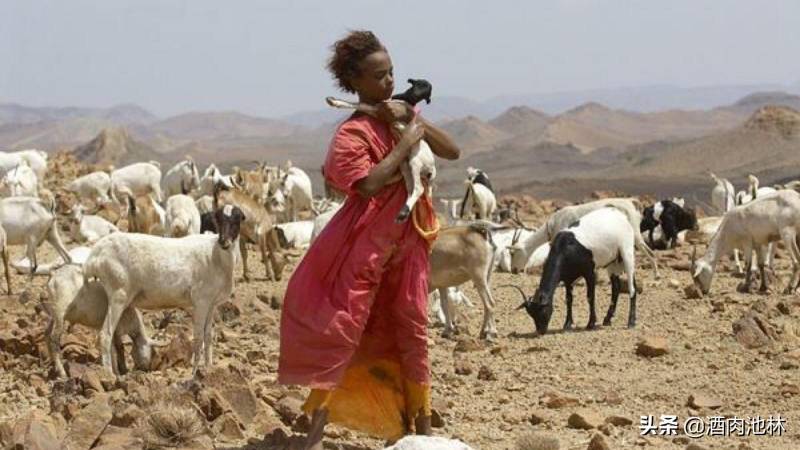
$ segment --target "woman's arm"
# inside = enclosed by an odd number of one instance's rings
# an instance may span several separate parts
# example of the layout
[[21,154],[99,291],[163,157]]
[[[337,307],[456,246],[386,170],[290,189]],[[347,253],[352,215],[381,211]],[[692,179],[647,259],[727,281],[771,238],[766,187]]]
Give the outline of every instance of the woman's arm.
[[399,180],[397,176],[401,165],[407,161],[411,148],[422,138],[425,132],[424,126],[418,122],[414,121],[407,126],[398,142],[389,154],[379,163],[372,168],[367,176],[356,182],[355,187],[356,191],[363,197],[368,198],[372,197],[379,193],[383,187]]
[[[429,121],[416,114],[416,120],[420,121],[424,126],[425,131],[424,138],[429,145],[433,153],[441,158],[451,160],[457,160],[460,156],[460,150],[455,142],[442,130]],[[394,102],[384,102],[377,105],[377,117],[388,124],[398,121],[407,123],[415,117],[414,108],[406,102]]]
[[439,128],[421,116],[417,116],[417,120],[423,124],[425,129],[424,138],[430,147],[433,153],[441,158],[451,160],[455,160],[459,158],[461,152],[457,145],[449,135]]

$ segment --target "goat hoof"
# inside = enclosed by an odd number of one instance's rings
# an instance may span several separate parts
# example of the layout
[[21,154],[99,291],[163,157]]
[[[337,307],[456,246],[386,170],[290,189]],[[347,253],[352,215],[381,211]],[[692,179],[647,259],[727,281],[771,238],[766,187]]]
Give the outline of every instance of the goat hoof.
[[410,209],[408,206],[404,206],[398,214],[395,220],[395,223],[401,223],[405,222],[408,218],[410,214]]
[[607,327],[611,326],[612,322],[610,318],[609,319],[605,319],[603,322],[603,326],[606,327]]
[[586,330],[596,330],[598,328],[596,324],[594,323],[590,323],[586,326]]
[[794,288],[793,290],[791,286],[788,286],[781,292],[785,295],[790,295],[794,293]]
[[573,325],[572,323],[568,323],[563,326],[563,330],[568,331],[569,331],[573,329]]
[[742,293],[750,293],[750,287],[748,284],[744,283],[739,283],[736,288],[737,292]]
[[630,329],[635,328],[635,321],[629,321],[626,327]]

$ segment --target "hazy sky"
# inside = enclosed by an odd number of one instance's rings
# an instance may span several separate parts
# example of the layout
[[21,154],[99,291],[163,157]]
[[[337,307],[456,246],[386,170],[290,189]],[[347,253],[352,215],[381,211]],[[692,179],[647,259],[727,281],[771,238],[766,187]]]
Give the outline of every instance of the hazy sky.
[[323,97],[337,92],[324,68],[330,45],[350,28],[369,28],[389,47],[399,84],[409,76],[430,78],[438,95],[457,95],[480,100],[506,94],[657,84],[686,86],[751,83],[794,83],[800,80],[800,0],[651,0],[407,1],[386,2],[358,0],[301,1],[137,0],[0,0],[0,101],[37,106],[105,106],[132,101],[162,116],[193,110],[235,110],[273,117],[324,106]]

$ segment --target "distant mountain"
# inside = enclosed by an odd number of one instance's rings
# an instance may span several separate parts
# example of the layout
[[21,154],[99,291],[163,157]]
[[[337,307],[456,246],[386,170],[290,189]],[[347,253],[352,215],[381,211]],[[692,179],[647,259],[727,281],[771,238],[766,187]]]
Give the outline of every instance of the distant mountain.
[[464,118],[448,121],[441,123],[441,128],[448,133],[464,152],[471,153],[490,150],[493,148],[493,144],[508,136],[505,132],[489,124],[474,116],[468,116]]
[[77,119],[91,119],[111,122],[123,125],[151,123],[157,119],[153,114],[135,104],[122,104],[107,108],[54,107],[31,107],[10,103],[1,103],[0,108],[0,124],[29,124]]
[[78,160],[86,163],[97,164],[111,164],[119,166],[135,162],[154,160],[161,160],[162,156],[157,153],[148,146],[133,139],[123,127],[103,129],[96,137],[89,142],[75,148],[72,152]]
[[489,121],[490,125],[511,135],[532,134],[539,134],[543,132],[552,118],[544,113],[526,106],[513,106]]
[[780,91],[771,91],[769,92],[757,92],[746,96],[731,105],[718,108],[716,109],[723,109],[745,115],[749,115],[761,108],[768,105],[781,106],[786,106],[800,111],[800,96]]
[[163,134],[169,137],[187,140],[210,140],[235,137],[239,138],[256,137],[280,137],[290,135],[298,131],[298,127],[279,120],[255,117],[232,111],[230,112],[196,112],[183,114],[165,119],[154,123],[147,127],[150,132],[156,134]]

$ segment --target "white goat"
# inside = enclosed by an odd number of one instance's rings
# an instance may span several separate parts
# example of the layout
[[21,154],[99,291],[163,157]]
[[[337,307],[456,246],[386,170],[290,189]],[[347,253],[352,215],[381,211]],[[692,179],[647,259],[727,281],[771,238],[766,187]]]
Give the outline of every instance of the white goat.
[[702,293],[708,294],[718,260],[724,255],[728,254],[734,249],[743,249],[746,261],[746,278],[740,290],[749,291],[752,280],[752,250],[757,252],[759,269],[761,273],[761,291],[767,291],[765,268],[767,253],[765,249],[767,244],[781,240],[789,251],[792,262],[793,274],[784,292],[791,293],[796,289],[800,270],[800,251],[796,240],[800,223],[800,194],[792,190],[782,190],[777,192],[759,197],[749,203],[736,207],[725,214],[716,234],[712,239],[704,256],[698,261],[693,253],[691,271],[693,280]]
[[[11,266],[20,274],[31,274],[32,272],[36,275],[48,275],[65,264],[63,259],[54,260],[44,264],[37,265],[35,272],[29,259],[25,257],[19,260],[11,262]],[[84,264],[90,253],[91,247],[80,246],[69,249],[68,253],[71,259],[71,264],[80,266]]]
[[772,187],[759,187],[759,182],[758,178],[751,174],[752,175],[748,175],[748,187],[746,191],[741,191],[736,194],[735,201],[736,205],[740,205],[745,204],[761,196],[776,192],[776,189]]
[[161,169],[153,162],[139,162],[115,170],[110,174],[111,186],[111,193],[112,197],[118,204],[122,205],[121,201],[125,201],[123,195],[130,195],[128,191],[132,193],[136,196],[145,195],[153,195],[155,200],[160,203],[162,200],[162,195],[160,186],[161,176]]
[[[408,219],[415,204],[424,191],[432,199],[432,183],[436,176],[435,162],[432,150],[425,140],[421,139],[411,150],[409,154],[408,163],[401,165],[401,172],[405,182],[408,195],[406,203],[396,217],[396,222],[402,222]],[[430,103],[431,86],[426,80],[408,79],[412,86],[405,92],[394,97],[386,102],[405,101],[413,106],[420,101],[425,100]],[[355,109],[373,117],[377,117],[377,106],[361,103],[353,103],[329,97],[325,99],[329,105],[334,107]],[[407,126],[398,120],[392,126],[393,132],[399,136]],[[422,179],[427,179],[427,184],[423,186]]]
[[72,237],[75,242],[92,244],[101,238],[112,233],[120,231],[115,225],[99,216],[93,215],[86,215],[84,207],[80,204],[76,204],[73,208],[72,213]]
[[448,224],[456,224],[460,220],[459,215],[459,211],[458,206],[462,201],[462,199],[439,199],[444,206],[446,213],[446,217],[448,221]]
[[273,230],[277,235],[276,237],[281,244],[287,246],[284,248],[307,248],[310,244],[314,226],[314,221],[309,220],[305,221],[300,221],[283,223],[274,225]]
[[711,203],[718,213],[723,214],[735,206],[735,189],[731,182],[724,178],[719,178],[713,173],[709,172],[709,174],[715,183],[715,185],[711,193]]
[[604,326],[609,326],[614,315],[621,287],[620,275],[626,274],[630,303],[627,327],[632,328],[636,324],[635,248],[636,232],[629,219],[628,212],[612,206],[594,210],[581,217],[578,223],[556,234],[551,244],[551,250],[545,263],[539,287],[533,297],[526,297],[521,288],[523,302],[520,308],[524,307],[534,321],[537,332],[543,334],[547,332],[553,309],[553,296],[557,287],[563,282],[566,289],[566,297],[567,309],[564,330],[571,329],[573,324],[572,309],[573,298],[572,289],[573,283],[579,278],[584,278],[587,286],[587,296],[590,313],[587,329],[594,329],[596,325],[595,298],[596,269],[604,267],[611,277],[612,293],[611,302],[603,323]]
[[332,207],[328,210],[317,215],[313,220],[313,227],[310,242],[312,244],[328,223],[341,207],[343,203],[335,202],[331,202]]
[[187,195],[200,187],[200,179],[198,170],[194,160],[187,155],[186,159],[177,163],[167,171],[161,183],[163,193],[164,197],[168,199],[172,196],[178,194],[182,194]]
[[222,175],[218,168],[212,162],[206,169],[200,180],[200,185],[196,193],[197,197],[204,196],[211,196],[214,192],[214,188],[218,183],[222,183],[227,188],[234,188],[235,183],[231,177]]
[[194,202],[196,206],[200,215],[213,211],[213,197],[210,195],[203,195]]
[[[45,333],[47,338],[48,350],[58,376],[62,378],[66,376],[61,357],[61,337],[65,328],[65,322],[76,323],[95,329],[101,329],[108,307],[106,292],[101,285],[95,282],[85,283],[82,268],[74,265],[66,265],[53,272],[47,284],[47,295],[42,297],[42,303],[50,317]],[[124,346],[121,338],[126,335],[130,337],[133,343],[133,356],[135,367],[141,370],[149,370],[154,342],[149,339],[141,315],[137,309],[128,307],[122,314],[113,339],[114,359],[114,373],[122,375],[127,371]]]
[[213,211],[219,235],[192,235],[176,239],[137,234],[119,233],[108,236],[97,243],[84,266],[85,280],[96,278],[106,291],[109,305],[100,335],[102,365],[111,372],[111,341],[123,312],[131,306],[143,309],[191,308],[194,326],[193,359],[193,373],[197,374],[202,351],[206,366],[212,366],[213,316],[216,307],[229,299],[233,286],[233,279],[239,245],[239,228],[244,219],[243,212],[232,204]]
[[47,169],[48,154],[42,151],[31,149],[14,152],[0,152],[0,172],[6,172],[11,170],[23,161],[33,170],[36,175],[38,180],[44,180]]
[[96,171],[80,177],[67,184],[66,190],[75,194],[79,200],[88,200],[93,202],[97,205],[104,204],[110,202],[111,180],[108,173],[100,171]]
[[60,238],[53,205],[46,205],[40,199],[32,197],[12,197],[0,200],[0,222],[5,230],[7,237],[6,245],[27,245],[26,255],[32,263],[31,277],[35,273],[37,265],[36,250],[45,239],[51,244],[63,259],[65,263],[70,263],[71,259]]
[[311,210],[313,202],[312,185],[310,178],[302,169],[291,166],[291,162],[287,162],[288,168],[283,174],[280,180],[280,190],[285,200],[286,216],[288,220],[293,222],[298,220],[297,214],[302,210]]
[[447,321],[447,317],[443,311],[441,298],[442,292],[444,292],[447,297],[444,304],[449,304],[450,306],[457,305],[472,308],[474,305],[458,286],[452,286],[445,289],[441,289],[431,292],[429,302],[432,312],[440,324],[446,325]]
[[[496,198],[493,192],[483,184],[474,182],[470,180],[465,180],[466,191],[464,203],[462,206],[462,213],[461,218],[472,218],[473,216],[478,219],[490,220],[497,206]],[[466,212],[466,217],[463,216]]]
[[168,198],[166,208],[166,227],[167,235],[171,237],[182,237],[187,235],[200,233],[200,213],[193,199],[187,195],[181,194],[177,194]]
[[19,165],[7,172],[5,174],[0,181],[0,195],[5,197],[16,196],[23,196],[38,197],[38,180],[36,175],[33,170],[29,167],[27,161],[22,160]]
[[660,276],[655,255],[645,242],[640,232],[641,216],[638,200],[627,198],[611,198],[565,207],[553,213],[539,229],[527,239],[515,245],[509,246],[512,260],[512,273],[518,273],[524,270],[531,256],[539,247],[553,239],[558,232],[564,230],[585,215],[595,210],[608,206],[612,206],[626,213],[627,218],[634,230],[636,247],[643,251],[652,263],[656,276]]

